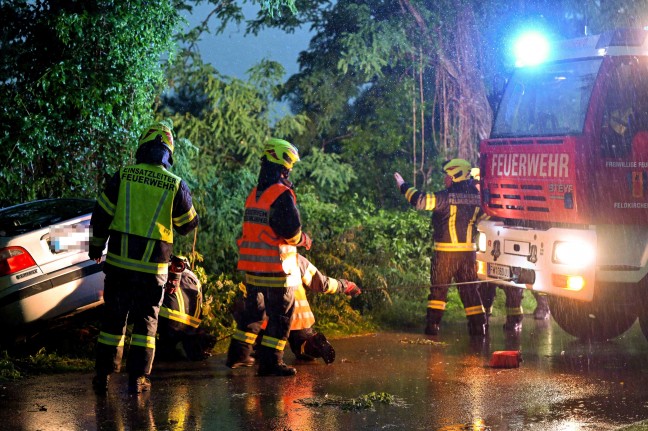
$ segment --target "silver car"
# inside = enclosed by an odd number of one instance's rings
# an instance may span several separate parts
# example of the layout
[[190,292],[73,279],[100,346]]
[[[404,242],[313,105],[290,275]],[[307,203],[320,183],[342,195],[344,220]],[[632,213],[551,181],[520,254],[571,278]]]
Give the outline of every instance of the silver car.
[[103,301],[103,266],[88,258],[89,224],[95,201],[88,199],[63,199],[39,200],[0,209],[0,323],[3,328],[14,328],[28,324],[64,316],[100,305]]

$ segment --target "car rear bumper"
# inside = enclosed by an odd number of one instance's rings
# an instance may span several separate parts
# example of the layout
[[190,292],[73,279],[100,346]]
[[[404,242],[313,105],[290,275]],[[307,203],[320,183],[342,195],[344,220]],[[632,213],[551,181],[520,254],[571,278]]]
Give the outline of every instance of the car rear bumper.
[[93,304],[98,305],[103,302],[103,285],[104,275],[102,271],[103,265],[97,264],[91,260],[87,260],[54,272],[30,279],[24,282],[12,286],[0,293],[0,323],[5,327],[15,327],[41,320],[46,320],[74,312],[76,309],[86,307]]

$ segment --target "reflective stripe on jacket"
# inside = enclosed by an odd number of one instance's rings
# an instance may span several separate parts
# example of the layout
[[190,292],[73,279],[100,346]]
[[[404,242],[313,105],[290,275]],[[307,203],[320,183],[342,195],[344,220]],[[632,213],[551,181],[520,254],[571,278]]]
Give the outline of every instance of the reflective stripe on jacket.
[[180,331],[184,324],[193,328],[198,328],[201,322],[202,308],[202,287],[200,282],[195,274],[186,268],[182,274],[179,288],[172,295],[165,293],[163,302],[159,312],[159,317],[168,319],[176,323],[170,326],[176,326]]
[[288,190],[296,202],[296,197],[291,189],[282,184],[274,184],[264,191],[258,199],[255,187],[246,200],[242,236],[238,241],[239,255],[237,269],[251,273],[246,275],[246,282],[257,286],[278,287],[297,287],[302,283],[297,262],[297,251],[296,247],[287,243],[285,239],[276,235],[269,224],[271,206],[281,194]]
[[401,186],[401,192],[412,206],[419,210],[433,211],[432,219],[434,246],[434,251],[447,252],[471,252],[476,250],[475,242],[477,234],[476,226],[478,222],[486,216],[481,208],[479,192],[471,181],[464,181],[452,184],[449,188],[433,193],[422,192],[406,183]]
[[300,286],[295,289],[295,306],[290,327],[291,331],[304,329],[312,327],[315,322],[315,319],[306,296],[306,292],[303,286]]

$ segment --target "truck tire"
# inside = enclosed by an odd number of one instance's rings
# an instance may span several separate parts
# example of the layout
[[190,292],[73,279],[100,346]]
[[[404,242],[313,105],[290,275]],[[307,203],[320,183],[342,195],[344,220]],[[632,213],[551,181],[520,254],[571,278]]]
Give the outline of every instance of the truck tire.
[[605,341],[621,335],[631,327],[637,319],[638,312],[636,302],[631,300],[634,290],[622,288],[617,290],[617,295],[610,297],[604,293],[600,294],[591,302],[587,302],[554,296],[549,296],[551,314],[558,325],[569,334],[580,339],[595,341]]

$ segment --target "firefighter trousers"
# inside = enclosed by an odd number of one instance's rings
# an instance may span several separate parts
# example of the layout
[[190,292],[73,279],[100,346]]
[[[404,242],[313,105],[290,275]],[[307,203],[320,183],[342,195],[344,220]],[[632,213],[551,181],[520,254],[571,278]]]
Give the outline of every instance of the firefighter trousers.
[[[524,290],[516,287],[500,286],[500,288],[505,292],[505,303],[507,319],[509,321],[522,322],[523,316],[522,302],[523,298]],[[490,315],[496,294],[497,285],[492,283],[480,283],[479,289],[483,304],[487,314]]]
[[166,275],[154,275],[130,271],[106,271],[104,290],[104,315],[101,322],[101,329],[96,348],[96,358],[95,369],[97,373],[106,375],[120,371],[125,342],[126,330],[129,323],[133,324],[126,366],[129,375],[137,377],[150,374],[155,354],[155,342],[158,320],[159,309],[162,302]]
[[247,294],[244,300],[244,308],[237,321],[237,328],[231,340],[229,349],[227,363],[233,363],[246,360],[251,354],[265,318],[267,317],[267,324],[257,348],[257,359],[262,366],[272,366],[282,363],[284,350],[290,331],[290,324],[294,310],[294,288],[266,287],[261,287],[248,284],[246,288]]
[[[431,285],[427,308],[427,323],[436,325],[440,323],[446,307],[449,286],[453,281],[457,283],[473,282],[477,280],[476,263],[476,252],[445,252],[435,251],[432,260],[430,276]],[[467,316],[469,321],[475,320],[481,322],[484,318],[484,311],[477,283],[473,284],[459,284],[457,288]]]

